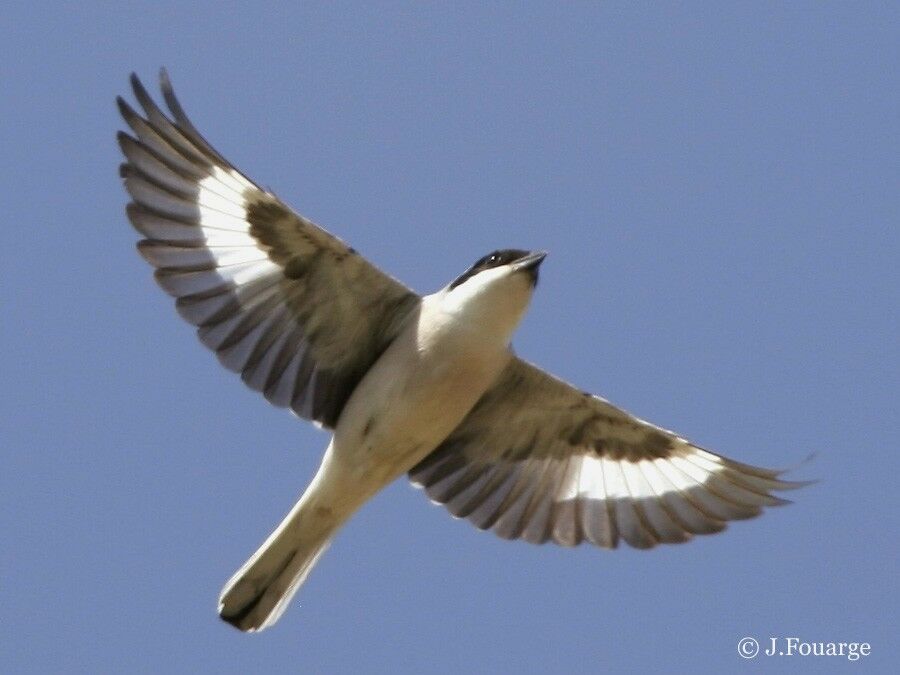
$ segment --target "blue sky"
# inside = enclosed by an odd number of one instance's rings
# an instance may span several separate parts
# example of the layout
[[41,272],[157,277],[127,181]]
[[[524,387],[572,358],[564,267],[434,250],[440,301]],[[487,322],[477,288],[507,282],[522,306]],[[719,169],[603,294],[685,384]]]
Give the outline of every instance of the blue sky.
[[[748,663],[736,654],[741,637],[870,642],[873,653],[855,666],[883,673],[897,660],[898,280],[900,8],[894,3],[491,4],[319,4],[231,7],[218,3],[59,3],[51,8],[16,2],[6,5],[0,34],[3,210],[2,435],[2,624],[0,670],[7,672],[507,672],[844,670],[845,659],[760,657]],[[494,247],[549,249],[533,305],[515,338],[516,351],[561,376],[727,456],[763,466],[793,466],[815,451],[818,457],[791,475],[823,481],[792,495],[797,503],[683,546],[644,551],[553,548],[501,541],[451,517],[401,480],[376,497],[340,534],[278,626],[262,634],[243,636],[218,620],[214,606],[221,585],[290,507],[316,468],[328,435],[268,405],[217,364],[182,323],[136,253],[118,175],[116,97],[134,69],[151,85],[164,64],[190,116],[212,143],[244,171],[416,289],[430,293]]]

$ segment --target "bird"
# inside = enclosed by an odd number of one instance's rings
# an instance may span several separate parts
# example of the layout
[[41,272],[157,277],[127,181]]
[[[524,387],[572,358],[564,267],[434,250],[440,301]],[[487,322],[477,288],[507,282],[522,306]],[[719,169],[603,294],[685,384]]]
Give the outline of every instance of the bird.
[[130,200],[126,216],[142,238],[136,249],[155,270],[155,279],[220,362],[271,403],[332,432],[317,472],[295,505],[250,558],[226,583],[217,602],[220,618],[244,632],[260,631],[276,622],[341,527],[371,497],[403,475],[454,516],[507,539],[574,547],[582,542],[613,549],[622,541],[640,550],[722,531],[728,521],[758,516],[766,507],[790,503],[776,494],[808,483],[783,479],[784,472],[750,465],[716,454],[551,375],[514,354],[510,341],[531,300],[546,252],[509,248],[488,253],[438,291],[422,296],[374,266],[350,246],[287,206],[281,199],[243,174],[205,140],[187,117],[163,68],[159,84],[168,112],[160,108],[134,73],[129,80],[141,113],[119,96],[116,103],[131,133],[120,131],[117,139],[125,159],[119,171]]

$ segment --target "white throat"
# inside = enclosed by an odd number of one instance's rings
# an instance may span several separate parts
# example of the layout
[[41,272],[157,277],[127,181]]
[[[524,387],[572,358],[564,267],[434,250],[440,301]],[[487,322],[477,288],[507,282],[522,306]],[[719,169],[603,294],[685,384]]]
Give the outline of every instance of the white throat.
[[505,266],[484,271],[453,288],[446,288],[426,298],[426,303],[437,312],[433,319],[440,325],[452,325],[453,330],[478,335],[482,340],[506,347],[528,306],[534,287],[526,274],[516,273]]

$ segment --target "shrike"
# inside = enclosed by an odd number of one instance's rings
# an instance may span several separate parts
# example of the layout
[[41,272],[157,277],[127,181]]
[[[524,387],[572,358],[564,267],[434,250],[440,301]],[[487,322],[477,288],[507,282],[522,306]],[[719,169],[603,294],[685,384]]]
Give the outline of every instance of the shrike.
[[198,133],[175,97],[164,70],[160,87],[170,115],[159,109],[135,75],[131,80],[143,117],[119,97],[118,106],[133,135],[120,132],[118,139],[126,159],[120,171],[132,200],[126,209],[132,224],[144,238],[137,246],[164,290],[176,298],[176,308],[223,364],[273,403],[334,432],[314,479],[280,525],[226,584],[218,601],[221,618],[242,630],[255,631],[274,624],[338,530],[362,504],[403,473],[448,511],[504,538],[573,546],[583,542],[614,549],[620,539],[642,549],[723,530],[727,521],[757,516],[764,507],[786,503],[770,493],[802,485],[779,478],[780,472],[751,466],[716,455],[568,384],[513,355],[509,342],[530,301],[545,253],[508,249],[487,254],[441,290],[422,297],[366,261],[352,248],[302,216],[237,170]]

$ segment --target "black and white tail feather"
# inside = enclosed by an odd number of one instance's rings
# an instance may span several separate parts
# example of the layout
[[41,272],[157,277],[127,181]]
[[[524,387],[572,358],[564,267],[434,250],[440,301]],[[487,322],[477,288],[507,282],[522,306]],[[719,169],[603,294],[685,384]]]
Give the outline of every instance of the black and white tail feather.
[[341,523],[318,517],[315,512],[304,509],[301,501],[290,513],[250,559],[225,584],[219,599],[219,613],[222,619],[242,630],[251,632],[267,628],[278,620],[318,560],[330,544],[331,538]]

